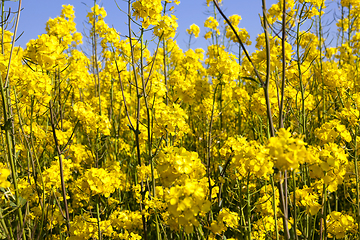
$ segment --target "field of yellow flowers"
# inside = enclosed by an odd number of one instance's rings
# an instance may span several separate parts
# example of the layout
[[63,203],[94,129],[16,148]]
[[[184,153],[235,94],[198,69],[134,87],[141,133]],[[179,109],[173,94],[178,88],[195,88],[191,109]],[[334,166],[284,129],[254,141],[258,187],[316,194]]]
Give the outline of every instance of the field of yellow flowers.
[[[121,35],[106,24],[106,10],[95,3],[86,17],[90,30],[84,34],[78,32],[74,22],[75,14],[72,6],[64,5],[60,16],[46,22],[46,33],[28,42],[25,49],[15,46],[20,10],[8,14],[3,0],[1,20],[0,88],[1,92],[0,125],[0,239],[67,239],[71,240],[104,239],[184,240],[239,239],[255,240],[360,239],[360,205],[359,159],[360,141],[360,0],[338,0],[341,15],[335,16],[337,40],[328,45],[324,16],[328,10],[325,0],[280,0],[269,8],[263,0],[261,20],[263,31],[256,39],[256,51],[250,53],[245,49],[251,44],[248,32],[238,27],[241,17],[237,15],[227,16],[222,11],[221,1],[205,1],[213,13],[204,23],[205,36],[212,44],[203,49],[181,50],[174,38],[178,26],[173,12],[180,0],[127,0],[126,19],[129,31]],[[195,23],[187,30],[190,39],[199,37],[200,29]],[[80,50],[83,40],[90,46],[89,51]]]

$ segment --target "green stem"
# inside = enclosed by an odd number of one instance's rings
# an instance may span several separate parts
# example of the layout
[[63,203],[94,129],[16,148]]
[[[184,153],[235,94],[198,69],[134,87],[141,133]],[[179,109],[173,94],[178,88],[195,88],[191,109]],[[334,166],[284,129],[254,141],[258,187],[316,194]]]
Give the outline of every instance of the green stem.
[[[45,213],[44,209],[45,203],[45,185],[39,161],[37,155],[33,153],[34,149],[33,140],[30,145],[30,143],[26,136],[25,132],[23,127],[22,118],[18,104],[17,94],[16,92],[16,88],[14,87],[15,104],[19,121],[20,128],[23,135],[30,158],[33,174],[33,178],[35,183],[35,187],[38,194],[40,205],[41,203],[42,214],[41,218],[40,231],[38,236],[42,235],[44,219],[45,217]],[[42,194],[40,191],[38,187],[38,183],[35,164],[34,165],[35,160],[33,155],[35,155],[35,157],[39,173],[42,186]],[[33,110],[33,101],[32,99],[31,107],[30,134],[30,138],[32,139],[31,135],[32,135]],[[29,177],[29,181],[30,183],[30,179]]]
[[295,170],[292,171],[293,185],[293,208],[294,206],[293,220],[294,222],[293,223],[294,235],[296,240],[298,239],[297,232],[297,219],[296,202],[296,181]]
[[[300,47],[300,43],[301,39],[300,34],[300,25],[301,25],[300,21],[299,21],[297,25],[297,32],[296,45],[297,49],[296,50],[297,58],[297,62],[299,79],[301,95],[301,103],[302,101],[301,110],[301,115],[300,113],[301,119],[300,121],[302,126],[302,131],[306,139],[306,123],[305,104],[305,95],[304,91],[305,91],[303,83],[301,66]],[[299,18],[301,21],[302,15],[302,9]]]
[[[355,129],[354,146],[354,162],[355,166],[356,182],[356,203],[357,213],[356,211],[357,217],[356,216],[357,221],[359,227],[360,225],[360,212],[359,187],[359,174],[358,169],[357,152],[357,138],[358,128],[356,125]],[[360,236],[360,230],[358,226],[358,229],[358,236]]]
[[322,123],[325,123],[326,119],[325,117],[326,109],[325,93],[325,89],[323,72],[322,55],[322,24],[321,26],[322,18],[321,19],[322,15],[321,13],[322,11],[322,6],[321,5],[319,12],[320,12],[319,19],[319,56],[320,66],[321,76],[320,74],[322,85],[322,95],[323,109]]
[[12,121],[8,111],[8,99],[6,95],[3,81],[1,72],[0,74],[1,95],[3,104],[4,123],[4,127],[3,125],[2,128],[5,132],[5,134],[7,149],[8,158],[10,163],[11,170],[11,174],[13,181],[14,188],[15,194],[15,198],[17,209],[18,220],[20,227],[21,232],[22,230],[23,239],[26,239],[26,235],[24,230],[23,232],[23,219],[22,212],[20,204],[20,200],[18,184],[17,179],[18,179],[16,170],[15,169],[15,161],[14,157],[12,153],[13,149],[11,138]]
[[279,128],[283,128],[284,126],[284,118],[283,114],[284,106],[285,85],[286,69],[286,55],[285,51],[286,33],[286,0],[283,0],[283,13],[282,32],[282,78],[281,93],[281,97],[279,109]]
[[[57,152],[59,162],[60,174],[61,185],[63,201],[64,201],[65,210],[67,225],[66,223],[68,235],[70,235],[70,221],[69,212],[66,195],[66,189],[64,176],[63,169],[62,155],[56,134],[55,124],[53,112],[53,107],[52,102],[51,100],[49,104],[50,110],[50,114],[51,124],[53,135],[54,140],[55,144],[55,148]],[[45,204],[44,207],[45,209]]]
[[9,231],[6,224],[2,213],[3,213],[3,209],[1,207],[0,209],[0,221],[1,229],[5,235],[8,239],[14,239],[12,235],[9,234],[13,232],[9,232]]
[[101,240],[102,240],[101,228],[100,224],[101,220],[100,215],[99,204],[100,200],[100,196],[98,196],[96,203],[97,218],[98,234],[98,239]]
[[[141,166],[141,159],[140,142],[139,138],[140,132],[139,128],[140,124],[140,114],[141,106],[140,99],[141,97],[139,89],[139,84],[136,69],[135,57],[134,52],[134,47],[132,41],[132,36],[131,21],[132,23],[131,14],[131,0],[128,0],[128,22],[129,40],[131,55],[131,63],[134,76],[135,83],[135,87],[137,99],[136,116],[136,129],[132,129],[135,135],[135,140],[137,155],[138,166]],[[147,240],[147,225],[146,220],[144,215],[142,215],[142,218],[144,239]],[[143,211],[143,197],[140,202],[140,211]],[[141,193],[143,193],[144,189],[144,184],[142,179],[141,184]]]
[[271,180],[272,190],[273,198],[272,205],[274,213],[275,228],[276,234],[276,240],[279,240],[279,233],[277,219],[277,213],[276,202],[276,198],[274,182],[273,176],[272,174],[270,178]]
[[102,115],[101,104],[101,84],[100,80],[99,71],[97,60],[97,46],[96,27],[96,19],[97,19],[95,11],[96,0],[94,0],[94,20],[92,29],[93,33],[92,39],[93,43],[92,43],[94,55],[93,54],[94,67],[94,71],[95,85],[98,81],[97,92],[99,100],[99,115]]
[[288,213],[287,194],[287,183],[286,185],[287,178],[287,174],[286,170],[285,170],[282,177],[282,173],[280,170],[280,179],[278,184],[279,192],[279,196],[281,207],[283,214],[282,219],[283,217],[283,224],[285,235],[285,239],[290,239],[290,234],[288,226]]
[[[327,229],[326,224],[327,226],[326,220],[327,210],[326,212],[327,200],[327,188],[325,182],[323,185],[323,190],[322,207],[321,215],[320,226],[320,240],[324,240],[327,239]],[[326,177],[326,174],[325,175]]]
[[[19,191],[17,183],[17,174],[15,164],[15,160],[13,155],[13,151],[15,151],[15,146],[11,140],[12,139],[11,134],[12,130],[14,129],[10,106],[11,106],[11,103],[9,87],[9,77],[12,55],[15,43],[18,26],[20,15],[22,0],[19,0],[17,15],[13,37],[12,42],[9,59],[5,81],[5,85],[3,82],[2,73],[0,73],[1,94],[3,103],[4,125],[5,135],[9,161],[10,161],[11,171],[15,193],[17,210],[19,220],[20,230],[22,234],[23,239],[26,240],[26,234],[24,230],[22,212],[19,199]],[[4,2],[3,0],[2,9],[2,19],[3,21],[4,6]],[[2,41],[2,54],[4,54],[4,41]],[[2,24],[2,40],[4,33],[4,24]]]
[[266,51],[266,79],[264,84],[263,85],[264,92],[266,103],[268,122],[269,120],[269,126],[271,137],[275,137],[275,130],[274,128],[272,116],[270,99],[269,94],[269,88],[270,76],[271,64],[270,66],[271,60],[270,47],[270,43],[267,25],[266,14],[266,1],[262,0],[263,20],[263,26],[265,35]]
[[250,240],[252,239],[251,230],[251,200],[250,187],[250,175],[251,173],[249,171],[247,178],[246,192],[247,198],[247,215],[248,229],[247,227],[248,235],[248,240]]

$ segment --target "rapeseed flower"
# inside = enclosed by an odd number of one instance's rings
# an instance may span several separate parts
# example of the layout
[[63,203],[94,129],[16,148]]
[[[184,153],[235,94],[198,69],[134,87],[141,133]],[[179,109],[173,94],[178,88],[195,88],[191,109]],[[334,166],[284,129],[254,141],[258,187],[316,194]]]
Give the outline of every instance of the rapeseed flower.
[[186,30],[189,35],[193,34],[196,39],[199,35],[200,31],[200,29],[196,24],[192,24],[189,29]]

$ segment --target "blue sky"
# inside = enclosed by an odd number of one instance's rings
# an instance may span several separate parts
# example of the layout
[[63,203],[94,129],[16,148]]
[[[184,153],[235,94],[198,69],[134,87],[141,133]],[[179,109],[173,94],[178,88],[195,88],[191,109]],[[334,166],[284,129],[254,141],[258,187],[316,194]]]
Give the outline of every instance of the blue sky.
[[[54,18],[60,14],[63,5],[72,4],[75,8],[75,12],[77,28],[78,32],[84,32],[84,23],[87,13],[93,5],[94,0],[23,0],[23,10],[21,14],[18,33],[24,32],[21,38],[18,40],[17,45],[25,47],[27,42],[31,39],[37,38],[37,36],[45,32],[45,24],[49,18]],[[207,8],[205,0],[179,0],[182,2],[177,7],[175,4],[175,14],[178,19],[178,34],[176,39],[181,48],[186,51],[189,37],[185,30],[194,23],[201,27],[200,37],[192,41],[192,48],[206,48],[209,42],[203,38],[205,31],[203,24],[206,19],[213,10],[212,6]],[[261,0],[223,0],[222,8],[227,16],[237,14],[241,16],[242,20],[239,25],[240,28],[246,28],[250,35],[253,45],[258,34],[262,32],[259,17],[261,10]],[[104,0],[96,2],[104,7],[108,15],[104,20],[109,26],[113,26],[121,33],[126,34],[127,30],[126,23],[127,19],[126,15],[119,10],[116,5],[114,0]],[[12,12],[17,10],[18,3],[7,1],[4,8],[11,7]],[[126,7],[126,2],[122,0],[117,0],[117,2],[125,11]],[[267,9],[278,0],[267,0]],[[250,52],[254,50],[254,46],[249,48]]]

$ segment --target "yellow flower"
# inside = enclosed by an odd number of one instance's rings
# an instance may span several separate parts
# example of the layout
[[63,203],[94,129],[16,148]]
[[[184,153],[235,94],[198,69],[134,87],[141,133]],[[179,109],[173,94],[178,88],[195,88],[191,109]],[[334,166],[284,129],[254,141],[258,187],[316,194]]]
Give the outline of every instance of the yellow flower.
[[6,167],[4,164],[0,163],[0,187],[1,187],[5,188],[10,187],[10,182],[6,180],[10,174],[10,170],[7,168]]
[[176,30],[178,26],[178,23],[176,22],[177,18],[173,15],[172,14],[170,18],[168,15],[164,15],[166,16],[162,16],[160,21],[157,24],[154,29],[154,35],[159,36],[157,37],[162,37],[166,39],[175,36]]
[[326,217],[327,225],[327,231],[329,235],[330,238],[335,237],[339,239],[345,237],[345,235],[348,231],[354,233],[355,233],[358,227],[353,217],[350,216],[346,214],[339,212],[333,211]]
[[282,170],[290,170],[297,169],[302,162],[303,164],[306,158],[307,152],[305,146],[306,144],[300,139],[292,137],[292,134],[288,131],[283,128],[278,131],[278,136],[270,138],[268,143],[269,153],[273,160],[276,167]]
[[212,35],[212,31],[208,31],[205,35],[204,37],[205,39],[209,39]]
[[200,32],[200,28],[195,24],[192,24],[189,29],[186,30],[189,35],[194,34],[195,38],[196,38],[198,37]]
[[217,30],[217,28],[219,25],[218,21],[212,16],[209,16],[206,21],[205,20],[204,26],[213,30]]
[[161,2],[161,0],[147,1],[149,0],[137,0],[139,1],[135,1],[132,5],[133,10],[134,8],[133,17],[134,15],[137,21],[140,18],[142,18],[143,27],[146,29],[150,25],[156,25],[161,18],[161,12],[163,8]]
[[[233,15],[229,17],[229,20],[234,28],[239,37],[243,43],[247,45],[251,45],[250,37],[248,33],[245,29],[239,29],[238,25],[241,19],[242,18],[238,15]],[[226,37],[230,39],[234,42],[239,42],[236,36],[233,31],[229,25],[226,25],[225,30],[226,28]],[[224,23],[227,24],[227,23],[224,19]]]
[[[214,1],[212,0],[206,0],[207,2],[207,6],[209,7],[210,6],[210,2]],[[216,0],[219,4],[222,3],[222,0]]]

